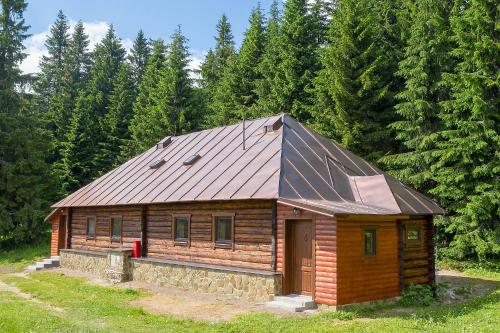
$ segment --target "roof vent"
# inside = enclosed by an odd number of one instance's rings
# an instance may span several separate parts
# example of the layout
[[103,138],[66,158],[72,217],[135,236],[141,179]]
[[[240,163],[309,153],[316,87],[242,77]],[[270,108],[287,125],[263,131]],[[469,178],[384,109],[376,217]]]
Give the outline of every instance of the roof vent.
[[157,169],[167,162],[163,159],[159,159],[154,161],[149,165],[150,169]]
[[172,142],[172,138],[171,136],[167,136],[156,144],[156,149],[162,149],[167,147]]
[[195,163],[195,162],[201,158],[202,157],[198,154],[196,154],[188,157],[183,163],[183,165],[191,165]]
[[281,127],[283,123],[282,121],[282,117],[279,117],[274,123],[269,125],[265,125],[263,128],[263,134],[270,132],[273,132],[277,130]]

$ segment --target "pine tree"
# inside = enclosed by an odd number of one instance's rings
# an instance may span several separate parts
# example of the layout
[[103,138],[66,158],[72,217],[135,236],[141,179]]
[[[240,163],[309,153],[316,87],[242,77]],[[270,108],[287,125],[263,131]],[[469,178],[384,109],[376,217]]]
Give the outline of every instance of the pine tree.
[[71,120],[70,130],[67,136],[67,141],[63,150],[63,174],[65,178],[65,188],[70,190],[86,184],[95,178],[109,170],[112,166],[109,160],[109,150],[107,146],[108,126],[106,122],[106,116],[110,107],[110,99],[117,79],[117,75],[124,61],[125,51],[119,39],[115,34],[113,27],[111,25],[102,41],[97,45],[93,54],[93,61],[86,87],[79,91],[76,105]]
[[139,87],[145,68],[147,64],[147,60],[150,53],[150,47],[149,43],[145,37],[143,31],[140,29],[134,41],[133,46],[128,57],[130,64],[133,76],[133,82],[135,87]]
[[209,94],[208,91],[215,83],[217,80],[217,72],[215,69],[215,56],[213,50],[209,49],[205,57],[205,61],[201,65],[200,71],[201,77],[199,81],[200,86],[207,91],[207,94]]
[[165,44],[162,40],[157,40],[153,42],[151,55],[150,56],[138,91],[138,95],[133,105],[133,117],[130,125],[131,139],[122,153],[125,157],[131,157],[138,153],[147,149],[157,140],[157,133],[161,131],[155,129],[157,123],[156,116],[153,111],[158,108],[158,100],[155,95],[158,89],[160,73],[163,72],[166,65],[166,52],[167,48]]
[[65,142],[63,142],[62,157],[62,167],[61,185],[63,193],[70,193],[93,180],[98,175],[94,165],[94,157],[99,143],[95,134],[96,130],[99,126],[98,120],[93,113],[88,99],[84,91],[80,91],[76,101],[75,109],[72,115],[70,126]]
[[51,120],[54,125],[54,134],[58,143],[64,141],[69,128],[71,118],[71,114],[75,107],[75,102],[78,96],[78,92],[84,88],[89,75],[90,61],[90,54],[88,50],[89,42],[88,37],[85,33],[81,20],[75,25],[73,33],[68,43],[66,51],[63,56],[63,81],[59,93],[53,95],[51,99],[51,104],[53,110]]
[[228,63],[235,53],[234,44],[234,40],[230,24],[225,14],[223,14],[216,27],[217,34],[215,37],[216,44],[214,50],[209,50],[205,60],[201,67],[201,85],[211,93],[222,75]]
[[69,193],[64,181],[71,176],[65,173],[68,171],[64,164],[63,151],[67,145],[67,137],[70,130],[71,120],[75,109],[79,91],[83,90],[87,81],[90,62],[90,55],[87,49],[89,44],[88,37],[85,33],[82,22],[78,22],[75,27],[63,57],[64,70],[61,88],[58,93],[52,94],[51,101],[51,120],[53,131],[53,135],[55,140],[53,153],[50,157],[52,164],[52,173],[59,181],[59,198]]
[[404,89],[396,96],[399,101],[395,108],[400,119],[389,126],[396,132],[396,139],[403,143],[401,153],[387,156],[381,159],[382,163],[386,164],[388,169],[401,180],[411,184],[418,189],[427,191],[434,186],[430,170],[433,163],[436,138],[436,134],[441,128],[441,122],[438,116],[442,113],[440,104],[447,96],[446,88],[442,84],[442,73],[452,68],[452,62],[449,56],[449,51],[451,46],[449,32],[449,13],[452,7],[451,2],[436,0],[415,0],[412,6],[411,15],[412,28],[404,52],[404,58],[400,61],[398,74],[404,81]]
[[224,125],[236,122],[244,118],[252,118],[258,116],[258,109],[254,107],[257,101],[256,91],[256,82],[262,78],[258,69],[262,57],[264,47],[265,39],[263,22],[264,18],[259,6],[252,11],[250,18],[250,26],[246,32],[242,45],[238,53],[228,65],[215,90],[213,106],[214,111],[210,123],[218,125]]
[[284,112],[289,113],[300,121],[305,121],[309,119],[309,114],[307,110],[307,105],[312,102],[309,91],[312,86],[312,80],[318,67],[318,63],[316,55],[317,47],[311,17],[308,12],[307,0],[290,0],[285,2],[284,7],[283,20],[280,29],[277,48],[279,53],[279,62],[277,67],[274,71],[274,76],[270,83],[270,91],[268,96],[263,96],[266,100],[265,105],[269,108],[265,112],[275,113]]
[[310,13],[311,11],[311,24],[315,40],[318,45],[326,44],[327,40],[327,35],[329,23],[329,19],[332,12],[332,3],[327,0],[314,0],[311,6]]
[[[60,9],[54,23],[50,29],[50,33],[45,43],[48,55],[44,55],[40,61],[40,67],[41,71],[38,76],[35,88],[39,99],[38,104],[39,111],[43,113],[48,113],[52,111],[50,105],[53,94],[60,92],[64,77],[64,56],[69,40],[69,28],[67,18]],[[53,118],[51,114],[48,119]]]
[[158,89],[156,96],[158,100],[159,131],[156,133],[155,142],[167,135],[178,135],[187,132],[192,128],[196,127],[196,120],[193,113],[192,104],[192,100],[193,94],[189,68],[189,53],[187,45],[187,39],[183,36],[179,25],[176,32],[172,35],[169,47],[169,52],[166,59],[166,66],[160,74]]
[[497,23],[498,17],[498,2],[491,0],[474,0],[458,2],[451,18],[452,40],[457,46],[449,53],[457,63],[450,72],[444,74],[445,85],[450,91],[450,99],[441,103],[444,110],[440,116],[444,127],[439,133],[436,155],[438,161],[431,167],[437,186],[430,192],[438,197],[441,203],[448,208],[449,218],[443,222],[447,232],[455,235],[447,254],[460,258],[469,257],[498,257],[500,253],[500,186],[499,177],[500,173],[499,96],[499,86],[498,73],[500,54]]
[[201,75],[200,86],[202,87],[206,101],[208,114],[206,117],[205,121],[209,127],[214,126],[213,119],[217,119],[217,117],[213,115],[217,113],[216,107],[214,104],[214,97],[220,81],[229,64],[235,56],[234,40],[230,24],[225,14],[223,14],[216,27],[217,34],[215,37],[216,44],[214,50],[209,50],[205,59],[201,66]]
[[168,54],[165,58],[165,47],[162,41],[156,41],[140,88],[139,95],[134,105],[134,117],[130,127],[132,134],[132,151],[136,152],[147,149],[167,135],[178,135],[196,128],[199,115],[195,113],[194,104],[195,100],[188,66],[189,62],[189,54],[187,46],[187,39],[182,35],[180,26],[171,37]]
[[45,156],[49,151],[51,142],[49,134],[43,129],[45,125],[41,121],[37,111],[23,93],[19,89],[24,79],[21,74],[19,67],[21,61],[25,58],[23,42],[28,36],[26,32],[29,27],[25,24],[23,13],[27,5],[23,0],[3,0],[1,4],[0,29],[0,247],[18,246],[22,242],[30,242],[41,238],[42,232],[46,228],[43,219],[49,208],[48,202],[54,199],[51,188],[52,182]]
[[257,113],[264,115],[272,115],[274,110],[273,106],[274,100],[270,98],[272,91],[273,84],[276,74],[276,70],[280,62],[279,41],[280,36],[281,16],[277,0],[273,0],[270,10],[268,17],[269,16],[265,30],[265,44],[261,62],[257,67],[259,73],[261,77],[256,83],[257,107]]
[[116,76],[114,86],[109,98],[109,106],[103,122],[106,134],[105,141],[101,143],[102,157],[104,163],[110,166],[116,166],[124,162],[122,150],[130,138],[129,127],[132,115],[132,110],[135,94],[134,84],[132,72],[127,64],[122,64]]
[[217,32],[217,36],[215,37],[216,43],[214,50],[214,69],[217,73],[216,77],[218,78],[222,75],[223,71],[227,66],[229,61],[235,54],[234,42],[234,38],[231,30],[231,26],[225,14],[223,14],[216,27]]
[[391,135],[390,130],[386,127],[394,120],[393,109],[393,92],[391,88],[393,74],[390,71],[391,65],[388,56],[382,47],[384,35],[381,28],[381,24],[376,14],[370,7],[371,1],[367,0],[344,0],[334,12],[329,31],[329,44],[322,56],[323,67],[316,80],[317,99],[328,105],[318,110],[315,116],[316,122],[320,125],[322,132],[340,143],[345,147],[371,160],[375,161],[392,148]]
[[85,96],[89,102],[82,104],[90,108],[89,113],[97,118],[98,125],[95,129],[94,135],[97,139],[98,144],[95,147],[95,153],[88,157],[93,159],[93,163],[96,177],[110,170],[109,153],[105,146],[108,133],[106,132],[108,127],[105,120],[107,114],[110,106],[110,98],[114,88],[118,73],[125,59],[125,51],[120,40],[116,35],[112,25],[103,39],[96,47],[94,54],[94,61],[90,73],[90,78],[85,91]]
[[90,104],[96,116],[103,118],[107,110],[109,103],[109,97],[114,86],[115,77],[124,61],[126,51],[123,47],[120,40],[116,35],[112,25],[108,30],[105,36],[101,42],[97,44],[93,56],[93,64],[90,71],[90,77],[87,88],[87,97],[90,98]]

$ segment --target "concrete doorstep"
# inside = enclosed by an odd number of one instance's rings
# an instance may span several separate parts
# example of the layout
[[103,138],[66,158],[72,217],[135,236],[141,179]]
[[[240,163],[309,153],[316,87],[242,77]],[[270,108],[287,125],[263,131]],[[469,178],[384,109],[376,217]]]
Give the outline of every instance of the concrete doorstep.
[[285,310],[292,312],[302,312],[306,310],[316,309],[317,307],[316,303],[312,299],[310,296],[299,295],[295,294],[292,294],[284,296],[275,296],[273,300],[264,304],[267,306],[277,308]]
[[50,258],[44,259],[41,261],[37,262],[33,265],[28,266],[27,269],[29,271],[37,271],[48,268],[59,267],[60,263],[60,257],[58,256],[51,256]]

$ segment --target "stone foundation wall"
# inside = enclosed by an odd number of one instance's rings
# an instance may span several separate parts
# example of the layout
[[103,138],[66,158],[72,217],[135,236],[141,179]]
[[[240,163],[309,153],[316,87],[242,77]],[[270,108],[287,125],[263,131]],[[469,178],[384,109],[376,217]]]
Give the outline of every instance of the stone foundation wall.
[[158,284],[162,286],[173,287],[198,292],[235,296],[254,302],[263,302],[271,300],[274,296],[281,294],[281,275],[271,274],[267,275],[246,272],[223,270],[201,267],[196,267],[174,264],[168,264],[152,262],[144,260],[131,260],[131,271],[133,280],[148,283]]
[[89,253],[81,252],[74,252],[70,250],[60,250],[60,266],[69,269],[87,272],[98,276],[102,278],[106,278],[108,270],[110,266],[109,261],[106,254]]
[[[111,254],[116,254],[116,251],[112,251],[108,254],[91,253],[73,250],[62,250],[60,254],[62,267],[91,273],[99,276],[117,281],[122,281],[126,279],[198,292],[234,296],[253,302],[264,302],[270,300],[276,295],[281,294],[282,287],[281,283],[282,279],[280,274],[274,274],[270,272],[260,272],[240,270],[236,271],[226,268],[219,268],[207,266],[167,262],[161,262],[145,259],[134,259],[128,260],[128,256],[124,261],[118,261],[118,265],[112,266]],[[117,267],[121,267],[122,271],[119,272]]]

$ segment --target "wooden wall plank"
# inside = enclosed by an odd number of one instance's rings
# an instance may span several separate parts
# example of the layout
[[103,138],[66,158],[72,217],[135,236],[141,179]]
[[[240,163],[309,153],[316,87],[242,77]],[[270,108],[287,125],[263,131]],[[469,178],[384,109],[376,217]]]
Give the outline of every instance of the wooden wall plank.
[[[402,223],[403,230],[402,235],[403,256],[402,265],[402,276],[403,288],[412,284],[426,284],[431,283],[435,280],[434,261],[434,251],[433,232],[432,217],[427,218],[419,217],[413,217],[403,222]],[[408,244],[406,237],[406,229],[411,226],[412,227],[419,227],[421,231],[421,240],[420,244]]]
[[56,256],[58,255],[59,245],[59,218],[57,215],[57,219],[55,219],[51,220],[51,231],[52,229],[51,238],[51,256]]
[[[175,260],[255,269],[272,270],[272,200],[249,200],[245,201],[159,204],[149,205],[145,208],[141,206],[118,206],[74,208],[72,227],[73,232],[72,239],[73,248],[82,250],[101,251],[122,246],[132,248],[134,240],[141,240],[142,232],[146,233],[145,252],[151,258]],[[212,240],[212,214],[216,212],[227,212],[235,214],[235,239],[234,249],[214,248]],[[181,246],[174,243],[172,235],[172,214],[191,214],[191,239],[190,246]],[[123,220],[123,232],[122,243],[110,241],[110,234],[109,223],[111,215],[121,215]],[[86,240],[86,216],[95,215],[97,219],[96,239]]]
[[[393,297],[399,294],[400,286],[399,275],[398,230],[396,221],[367,221],[340,219],[336,222],[338,227],[337,282],[338,305],[368,301]],[[364,226],[377,227],[376,256],[364,256],[362,234]]]
[[337,228],[335,218],[313,213],[302,211],[299,216],[294,216],[293,208],[278,203],[277,210],[277,237],[276,270],[283,274],[285,270],[285,220],[297,218],[310,218],[314,220],[315,228],[315,252],[314,297],[316,303],[320,304],[333,305],[337,305],[337,256],[336,252],[337,232]]
[[[203,203],[153,205],[148,207],[148,251],[149,257],[196,262],[256,269],[272,270],[272,201],[251,201],[215,202],[210,205]],[[212,238],[212,214],[216,212],[226,212],[235,214],[234,226],[235,236],[234,250],[230,249],[214,248]],[[190,247],[176,245],[172,238],[172,221],[171,217],[174,214],[191,213],[191,242]]]

